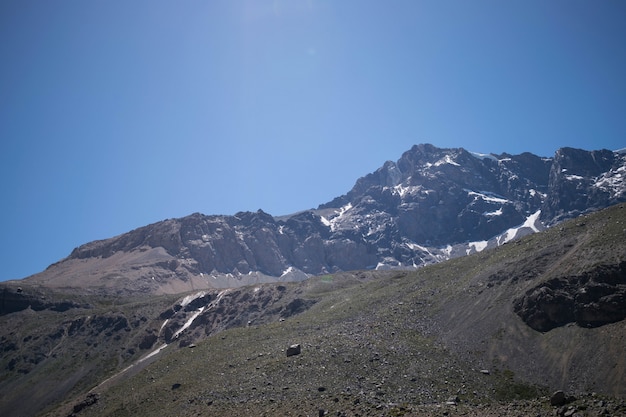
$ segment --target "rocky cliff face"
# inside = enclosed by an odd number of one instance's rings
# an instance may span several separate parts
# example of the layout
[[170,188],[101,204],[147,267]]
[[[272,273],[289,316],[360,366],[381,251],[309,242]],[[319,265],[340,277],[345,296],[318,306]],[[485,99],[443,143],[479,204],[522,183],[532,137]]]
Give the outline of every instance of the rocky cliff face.
[[554,222],[566,218],[570,218],[589,210],[599,209],[623,200],[626,196],[626,187],[625,182],[626,168],[624,162],[624,154],[603,150],[589,152],[577,149],[564,148],[557,151],[552,163],[549,176],[549,192],[542,207],[544,216],[548,222]]
[[522,235],[540,230],[561,220],[626,200],[626,154],[604,150],[591,152],[569,148],[560,149],[553,158],[544,158],[528,153],[517,155],[486,155],[469,152],[463,149],[442,149],[423,143],[405,152],[397,162],[388,161],[378,170],[359,179],[349,192],[317,208],[282,217],[274,217],[262,211],[237,213],[233,216],[209,216],[197,213],[180,219],[170,219],[140,228],[114,238],[89,243],[74,250],[69,257],[27,280],[57,287],[83,286],[104,291],[137,291],[170,293],[207,288],[223,288],[263,282],[301,280],[309,276],[345,270],[374,268],[381,269],[415,267],[478,251],[507,242]]

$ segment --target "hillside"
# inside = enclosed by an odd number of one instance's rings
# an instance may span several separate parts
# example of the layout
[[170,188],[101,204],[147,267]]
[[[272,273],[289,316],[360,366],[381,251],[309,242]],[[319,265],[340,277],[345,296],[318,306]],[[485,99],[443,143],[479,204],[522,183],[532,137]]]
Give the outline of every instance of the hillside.
[[[2,346],[0,392],[0,415],[7,416],[42,415],[118,416],[129,415],[536,415],[602,413],[623,416],[626,412],[626,320],[626,206],[617,205],[483,252],[410,271],[360,271],[321,275],[302,282],[263,284],[235,289],[192,292],[186,296],[124,297],[44,293],[23,283],[19,291],[13,283],[3,287]],[[559,388],[574,398],[567,404],[552,408],[547,396]],[[48,304],[7,312],[22,299],[41,300],[42,295]],[[287,357],[286,350],[292,343],[301,345],[301,354]]]

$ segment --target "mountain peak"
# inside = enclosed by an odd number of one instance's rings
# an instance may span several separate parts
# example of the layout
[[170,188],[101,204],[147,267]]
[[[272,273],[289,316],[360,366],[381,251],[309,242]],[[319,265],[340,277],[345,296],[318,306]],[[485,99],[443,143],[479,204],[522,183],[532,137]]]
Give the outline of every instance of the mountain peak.
[[238,212],[234,216],[194,214],[178,219],[169,219],[136,229],[120,236],[85,244],[74,250],[69,257],[28,280],[59,287],[76,285],[106,291],[122,289],[126,291],[174,292],[186,289],[221,288],[262,282],[300,280],[313,275],[356,269],[413,268],[492,247],[589,210],[597,209],[626,200],[626,155],[605,150],[593,151],[565,148],[558,150],[553,158],[542,158],[527,152],[519,155],[480,154],[460,148],[444,149],[428,144],[420,144],[403,153],[396,162],[387,161],[377,170],[358,179],[351,190],[314,210],[306,210],[289,216],[275,217],[259,209],[255,212]]

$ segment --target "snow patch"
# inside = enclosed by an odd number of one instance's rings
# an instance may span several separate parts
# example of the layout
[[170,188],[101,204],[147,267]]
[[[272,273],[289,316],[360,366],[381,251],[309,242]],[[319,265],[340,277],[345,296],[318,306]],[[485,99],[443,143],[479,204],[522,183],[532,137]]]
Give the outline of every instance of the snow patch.
[[491,154],[486,154],[475,152],[469,152],[470,154],[478,159],[485,160],[483,159],[488,159],[496,161],[498,161],[497,157]]
[[501,240],[501,243],[499,242],[501,244],[507,243],[513,240],[517,234],[519,228],[511,228],[507,230],[503,236],[503,240]]
[[454,161],[450,155],[445,155],[445,157],[434,163],[434,166],[440,166],[446,164],[448,164],[456,166],[461,166],[455,161]]
[[394,258],[393,258],[388,257],[383,260],[386,262],[378,262],[375,268],[377,270],[390,270],[396,268],[401,267],[402,264]]
[[204,311],[205,307],[204,306],[200,308],[195,312],[194,312],[184,325],[174,333],[173,338],[174,339],[178,338],[179,335],[190,326],[197,317]]
[[411,250],[423,250],[423,247],[413,242],[406,242],[405,245]]
[[342,207],[337,211],[336,212],[337,215],[329,220],[323,217],[321,217],[321,221],[325,224],[331,228],[331,231],[336,231],[338,228],[338,224],[342,219],[342,218],[349,210],[353,208],[352,204],[348,202],[348,204]]
[[475,242],[471,242],[467,245],[468,247],[465,254],[469,255],[470,253],[477,252],[482,252],[486,248],[489,243],[489,241],[485,240],[480,240],[482,241]]
[[547,194],[546,193],[542,193],[534,189],[529,189],[529,193],[531,197],[539,196],[541,198],[546,198],[547,196]]
[[[538,210],[538,211],[529,216],[526,220],[522,227],[526,227],[530,228],[535,232],[540,232],[541,222],[539,221],[539,217],[541,213],[541,210]],[[539,223],[540,227],[537,226]]]
[[468,189],[464,189],[470,196],[474,196],[475,200],[480,198],[486,201],[504,204],[510,202],[509,200],[488,191],[484,191],[476,192]]
[[485,216],[490,217],[499,216],[503,214],[503,211],[501,206],[500,208],[492,212],[487,212],[483,213],[484,215]]
[[160,336],[161,332],[166,325],[168,323],[169,319],[166,319],[161,326],[159,331],[158,336]]
[[534,232],[540,232],[543,228],[543,226],[539,220],[539,217],[541,213],[541,210],[539,210],[528,217],[523,224],[517,227],[511,228],[501,235],[497,240],[498,245],[502,245],[511,241],[518,237],[518,232],[523,229],[530,229]]
[[[149,353],[145,356],[138,360],[137,363],[140,363],[154,356],[160,352],[162,350],[168,346],[167,344],[163,344]],[[134,366],[136,364],[134,364],[130,366]],[[130,367],[126,368],[129,369]]]
[[393,187],[393,192],[394,192],[400,195],[400,197],[403,197],[411,192],[415,187],[409,187],[403,186],[400,184]]
[[200,292],[184,297],[180,304],[183,307],[187,306],[190,303],[194,300],[201,297],[205,296],[207,293],[206,291],[200,291]]
[[[622,166],[618,168],[605,173],[601,176],[595,179],[593,186],[609,193],[612,198],[618,198],[626,192],[626,166]],[[626,156],[624,159],[624,163],[626,163]]]
[[422,185],[408,186],[404,186],[400,184],[392,188],[392,192],[398,195],[402,198],[408,195],[416,195],[419,193],[424,194],[428,194],[434,192],[433,190],[425,190]]
[[283,271],[281,277],[283,277],[288,274],[293,272],[296,270],[291,266],[290,266],[285,270]]
[[340,218],[344,213],[353,208],[352,204],[350,203],[348,203],[348,204],[344,206],[340,209],[339,216]]
[[439,257],[431,252],[429,248],[419,245],[413,242],[405,242],[405,244],[410,250],[415,251],[420,251],[426,253],[430,256],[435,259],[438,259]]

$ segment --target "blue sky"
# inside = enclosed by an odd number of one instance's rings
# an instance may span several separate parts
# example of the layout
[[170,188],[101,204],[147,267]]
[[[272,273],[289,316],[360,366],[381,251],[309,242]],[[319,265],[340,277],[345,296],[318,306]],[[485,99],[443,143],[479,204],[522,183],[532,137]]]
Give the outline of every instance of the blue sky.
[[0,280],[26,277],[67,256],[76,245],[110,237],[153,222],[198,212],[219,215],[261,209],[276,216],[314,207],[350,190],[356,179],[399,157],[414,144],[427,142],[442,147],[460,147],[479,152],[533,153],[551,157],[559,147],[620,149],[626,145],[626,1],[514,0],[431,1],[301,0],[150,1],[3,0],[0,4],[0,190],[2,194],[0,248],[2,260]]

